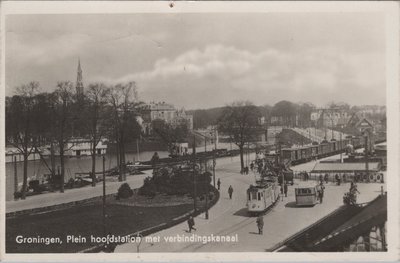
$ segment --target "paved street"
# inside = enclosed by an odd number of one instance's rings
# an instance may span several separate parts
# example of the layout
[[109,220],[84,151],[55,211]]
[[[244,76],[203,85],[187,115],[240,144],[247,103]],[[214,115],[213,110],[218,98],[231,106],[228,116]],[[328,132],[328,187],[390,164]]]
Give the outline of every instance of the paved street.
[[[103,193],[102,183],[99,183],[93,188],[89,186],[81,188],[70,189],[66,189],[64,193],[57,192],[51,193],[47,193],[28,197],[24,200],[12,201],[6,201],[6,213],[12,212],[35,208],[55,205],[77,201],[95,197],[97,196],[101,196]],[[127,176],[127,182],[132,188],[136,188],[140,187],[143,183],[144,178],[152,174],[152,170],[144,171],[144,174],[137,175],[131,176]],[[106,187],[106,193],[116,193],[122,182],[107,182]]]
[[[209,211],[210,217],[207,221],[203,213],[195,218],[197,231],[191,232],[198,235],[238,235],[238,242],[212,243],[207,244],[183,242],[164,242],[164,237],[174,237],[178,235],[190,236],[186,221],[180,224],[152,235],[156,240],[160,236],[160,242],[142,242],[140,246],[140,252],[230,252],[235,251],[262,252],[318,220],[342,205],[343,194],[349,190],[349,184],[344,184],[337,186],[332,183],[326,185],[324,202],[313,207],[297,208],[295,204],[294,187],[306,185],[314,185],[315,181],[302,182],[296,181],[294,186],[289,188],[288,197],[281,201],[269,212],[264,217],[264,234],[258,236],[255,217],[249,217],[246,212],[246,190],[250,184],[254,182],[254,174],[240,175],[238,158],[234,158],[232,163],[230,157],[218,162],[217,171],[217,178],[221,178],[221,196],[219,202]],[[359,202],[368,202],[380,194],[381,184],[359,184],[359,189],[361,194],[357,197]],[[136,252],[136,244],[124,244],[116,248],[115,252]],[[234,187],[233,200],[229,199],[227,191],[230,184]]]
[[[281,201],[264,216],[264,235],[257,235],[256,218],[248,216],[246,212],[246,191],[249,185],[255,182],[255,174],[243,175],[239,173],[240,168],[239,157],[228,157],[217,160],[216,181],[219,177],[222,183],[220,200],[209,212],[210,218],[206,221],[204,213],[195,218],[197,231],[192,233],[199,235],[238,235],[238,242],[213,243],[205,244],[198,242],[194,243],[184,242],[172,242],[167,243],[163,241],[163,237],[173,237],[177,235],[189,236],[186,221],[180,224],[152,235],[154,237],[160,237],[160,242],[142,242],[140,252],[216,252],[247,251],[262,252],[280,242],[326,215],[341,205],[343,194],[349,189],[349,183],[338,186],[330,182],[326,187],[324,202],[313,207],[299,208],[295,206],[294,188],[306,185],[314,185],[316,181],[295,181],[295,185],[289,188],[288,197]],[[29,197],[25,200],[6,202],[7,212],[17,211],[37,207],[42,207],[75,201],[102,195],[102,187],[99,183],[95,188],[91,187],[67,190],[64,194],[58,193],[51,193]],[[381,184],[365,184],[359,183],[359,189],[361,193],[358,197],[358,202],[368,202],[380,193]],[[132,188],[141,187],[144,178],[152,172],[147,170],[145,174],[127,177],[127,181]],[[124,244],[116,248],[116,252],[136,252],[136,244]],[[121,183],[117,182],[107,183],[107,193],[116,192]],[[313,166],[313,162],[293,167],[293,170],[301,170]],[[230,200],[227,191],[229,184],[233,186],[234,191],[232,200]]]

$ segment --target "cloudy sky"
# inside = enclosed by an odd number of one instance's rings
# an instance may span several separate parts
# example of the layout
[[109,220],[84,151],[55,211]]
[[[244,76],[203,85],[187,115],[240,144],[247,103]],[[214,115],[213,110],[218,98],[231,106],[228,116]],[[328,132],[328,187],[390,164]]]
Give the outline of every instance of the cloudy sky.
[[43,91],[53,91],[58,80],[76,81],[77,62],[80,57],[83,72],[84,84],[99,81],[110,83],[136,81],[140,98],[145,101],[164,101],[189,109],[221,106],[237,100],[249,100],[258,105],[272,104],[284,99],[296,102],[311,102],[320,106],[332,100],[356,104],[385,104],[385,37],[384,16],[378,13],[258,13],[174,14],[45,15],[7,15],[6,20],[6,95],[13,95],[17,86],[33,80],[40,82]]

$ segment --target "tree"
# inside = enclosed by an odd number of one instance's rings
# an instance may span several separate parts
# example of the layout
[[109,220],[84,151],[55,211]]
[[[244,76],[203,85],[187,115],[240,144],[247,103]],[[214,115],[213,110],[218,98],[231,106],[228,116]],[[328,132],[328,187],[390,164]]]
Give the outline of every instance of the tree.
[[178,125],[173,125],[165,122],[164,120],[160,119],[155,119],[157,120],[153,120],[151,124],[154,131],[163,141],[163,142],[167,144],[170,154],[174,154],[174,147],[176,143],[180,143],[181,142],[186,141],[187,137],[188,137],[189,131],[187,123],[181,123]]
[[91,149],[92,169],[91,173],[92,177],[92,186],[96,186],[96,159],[97,151],[96,147],[103,137],[106,132],[106,126],[107,120],[105,117],[106,112],[105,111],[107,100],[107,95],[109,90],[106,87],[106,86],[100,83],[96,83],[94,84],[90,84],[86,93],[87,102],[86,105],[86,114],[82,115],[85,117],[88,128],[88,133],[90,140]]
[[311,114],[315,107],[313,104],[309,103],[303,103],[298,106],[299,120],[299,126],[304,127],[310,127],[311,125]]
[[73,86],[72,82],[68,81],[64,81],[62,82],[58,82],[56,91],[55,92],[55,110],[56,118],[55,116],[56,134],[56,140],[58,144],[60,163],[60,170],[61,175],[60,182],[61,189],[60,190],[63,194],[64,190],[65,172],[64,158],[65,147],[72,134],[71,127],[72,127],[71,123],[72,119],[71,115],[71,111],[73,100]]
[[[113,123],[113,136],[115,139],[117,151],[117,160],[119,168],[120,173],[119,180],[122,181],[126,179],[123,170],[126,164],[125,159],[125,143],[129,140],[128,137],[129,132],[134,132],[136,135],[141,133],[137,131],[139,127],[136,120],[137,112],[137,107],[140,103],[138,101],[137,91],[135,82],[129,82],[122,84],[118,84],[114,86],[109,89],[109,94],[108,99],[111,106],[111,111]],[[133,124],[134,128],[130,129]]]
[[23,185],[21,191],[21,198],[25,200],[26,196],[28,171],[28,157],[35,150],[36,136],[35,114],[34,113],[36,109],[37,100],[36,96],[39,90],[39,82],[31,82],[17,88],[17,95],[13,96],[9,101],[8,106],[6,109],[6,133],[7,143],[12,145],[17,148],[19,152],[23,155]]
[[235,143],[239,148],[240,154],[241,168],[242,172],[244,168],[244,161],[243,157],[244,151],[244,146],[246,143],[254,140],[257,133],[257,129],[260,129],[259,118],[261,115],[257,107],[249,102],[236,102],[231,105],[225,107],[222,114],[219,119],[219,125],[218,129],[223,133],[229,135],[231,141]]
[[282,124],[288,126],[294,126],[296,123],[296,108],[297,110],[296,104],[293,103],[288,101],[280,101],[274,105],[271,111],[273,116],[281,117],[283,122]]

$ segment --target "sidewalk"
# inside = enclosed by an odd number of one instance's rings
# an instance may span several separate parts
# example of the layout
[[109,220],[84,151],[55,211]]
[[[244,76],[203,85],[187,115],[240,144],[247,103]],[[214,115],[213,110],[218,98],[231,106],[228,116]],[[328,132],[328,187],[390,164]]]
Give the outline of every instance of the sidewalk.
[[[326,185],[325,201],[312,207],[296,207],[295,202],[294,188],[315,185],[315,181],[311,182],[296,181],[294,186],[290,186],[288,196],[281,201],[268,213],[264,217],[264,235],[257,235],[256,217],[249,216],[246,212],[246,196],[245,192],[248,186],[252,182],[251,177],[241,175],[233,169],[218,172],[218,177],[222,178],[221,196],[219,202],[209,210],[210,219],[206,220],[203,213],[195,218],[195,226],[197,230],[191,233],[187,232],[187,222],[183,222],[177,225],[150,235],[152,242],[143,241],[140,247],[140,252],[150,253],[161,252],[263,252],[332,212],[343,204],[342,198],[344,193],[349,190],[349,183],[338,186],[332,183]],[[193,234],[199,236],[222,235],[237,236],[237,242],[173,242],[166,242],[166,239],[177,237],[187,237]],[[369,202],[379,195],[381,185],[386,191],[386,185],[373,183],[365,184],[358,184],[360,193],[358,197],[358,203]],[[136,252],[137,248],[136,244],[128,243],[117,246],[114,253],[131,253]],[[231,201],[227,196],[227,188],[231,183],[235,190]]]
[[[63,193],[58,192],[50,193],[46,193],[28,197],[24,200],[12,201],[6,201],[6,213],[7,213],[25,210],[62,204],[91,198],[103,195],[103,190],[102,183],[99,183],[94,187],[89,186],[80,188],[72,189],[68,189]],[[121,184],[125,182],[129,184],[132,189],[142,186],[144,178],[152,175],[152,170],[147,170],[142,172],[144,174],[127,176],[127,180],[124,182],[106,182],[106,194],[116,193]]]

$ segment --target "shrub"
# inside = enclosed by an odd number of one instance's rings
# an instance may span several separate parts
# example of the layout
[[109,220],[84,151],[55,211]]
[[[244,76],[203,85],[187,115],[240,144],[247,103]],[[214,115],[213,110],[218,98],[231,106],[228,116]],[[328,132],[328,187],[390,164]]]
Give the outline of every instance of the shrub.
[[125,199],[131,197],[133,195],[133,191],[130,187],[128,183],[123,183],[118,190],[117,199],[121,199],[119,198]]
[[16,199],[20,199],[22,196],[22,192],[20,191],[16,191],[18,192],[14,192],[14,198]]

